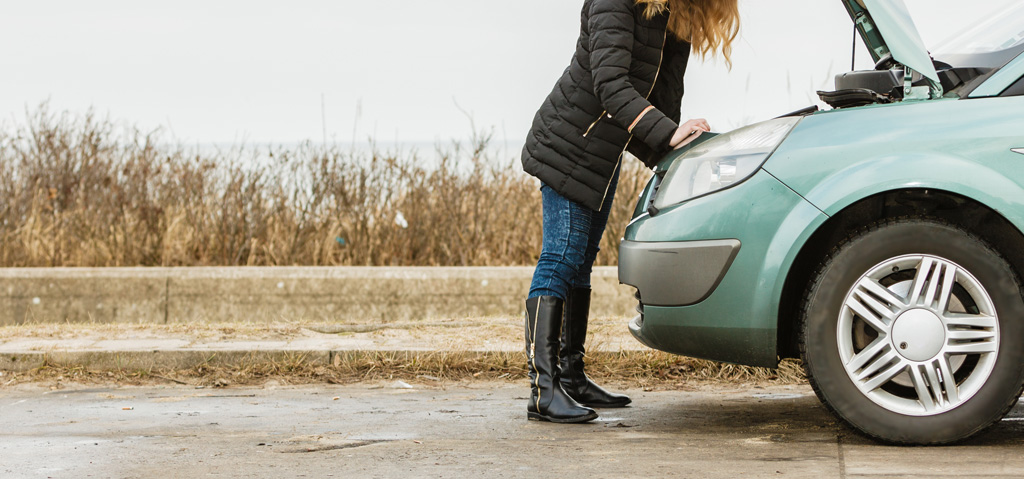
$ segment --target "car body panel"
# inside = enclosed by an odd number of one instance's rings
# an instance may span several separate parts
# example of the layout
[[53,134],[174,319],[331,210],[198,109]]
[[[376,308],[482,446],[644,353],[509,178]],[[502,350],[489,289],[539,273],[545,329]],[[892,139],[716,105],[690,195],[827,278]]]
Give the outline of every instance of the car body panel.
[[[715,290],[703,301],[689,306],[667,307],[645,306],[642,327],[634,333],[641,342],[656,349],[714,360],[771,367],[776,365],[776,319],[783,280],[766,282],[765,278],[780,278],[784,266],[792,263],[798,251],[793,245],[802,244],[827,217],[768,173],[760,170],[744,182],[722,191],[666,208],[654,216],[640,216],[625,230],[624,241],[678,241],[743,238],[743,245]],[[736,301],[736,291],[744,291],[748,300]]]
[[997,71],[972,91],[967,98],[976,98],[998,96],[1009,87],[1024,76],[1024,52],[1013,59]]
[[1011,97],[921,102],[829,111],[804,119],[762,167],[825,213],[831,216],[860,199],[882,192],[908,188],[927,188],[940,189],[972,198],[1000,213],[1019,229],[1024,228],[1024,157],[1010,150],[1024,146],[1024,131],[1021,127],[1024,97]]

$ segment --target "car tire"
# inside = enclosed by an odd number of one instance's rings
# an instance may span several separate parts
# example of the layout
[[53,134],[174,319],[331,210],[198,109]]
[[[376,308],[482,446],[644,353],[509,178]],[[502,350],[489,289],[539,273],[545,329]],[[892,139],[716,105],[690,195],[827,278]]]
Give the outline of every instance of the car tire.
[[806,373],[816,394],[831,411],[855,429],[884,442],[909,445],[947,444],[968,438],[1001,419],[1016,402],[1024,386],[1024,301],[1019,279],[1007,261],[986,242],[962,228],[937,219],[906,217],[877,222],[851,235],[831,250],[806,290],[801,310],[800,347]]

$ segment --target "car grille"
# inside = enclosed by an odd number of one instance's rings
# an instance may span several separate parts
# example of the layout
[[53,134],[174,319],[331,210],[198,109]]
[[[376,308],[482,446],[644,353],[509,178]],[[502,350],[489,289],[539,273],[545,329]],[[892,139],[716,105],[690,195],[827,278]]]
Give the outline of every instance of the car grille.
[[[652,179],[653,183],[651,187],[651,191],[646,203],[642,209],[650,214],[654,213],[657,210],[653,210],[653,204],[656,197],[661,186],[662,181],[667,170],[662,170],[656,173]],[[639,298],[639,291],[637,295]]]
[[644,305],[641,299],[639,290],[636,290],[634,296],[637,300],[637,305],[635,309],[639,314],[640,318],[638,322],[642,326],[644,319]]

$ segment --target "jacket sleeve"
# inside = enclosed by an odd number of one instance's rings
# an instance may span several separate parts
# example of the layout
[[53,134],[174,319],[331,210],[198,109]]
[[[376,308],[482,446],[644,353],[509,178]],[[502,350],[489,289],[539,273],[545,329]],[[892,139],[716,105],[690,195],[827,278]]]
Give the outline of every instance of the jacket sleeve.
[[591,72],[596,96],[611,117],[626,128],[635,137],[648,145],[658,153],[670,150],[669,142],[678,125],[663,113],[655,108],[630,82],[629,75],[634,37],[635,9],[633,0],[596,0],[592,3],[588,23]]

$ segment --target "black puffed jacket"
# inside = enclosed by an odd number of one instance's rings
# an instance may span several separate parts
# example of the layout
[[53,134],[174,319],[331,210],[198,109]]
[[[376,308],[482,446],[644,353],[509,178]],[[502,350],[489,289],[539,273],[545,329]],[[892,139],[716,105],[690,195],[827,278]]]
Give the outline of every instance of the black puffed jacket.
[[586,0],[582,10],[581,31],[571,63],[537,112],[523,150],[522,159],[524,170],[542,181],[563,196],[594,210],[600,210],[623,151],[628,150],[651,168],[670,149],[669,142],[678,125],[683,91],[683,79],[691,44],[679,40],[667,30],[668,11],[647,20],[643,13],[645,6],[636,4],[634,0]]

